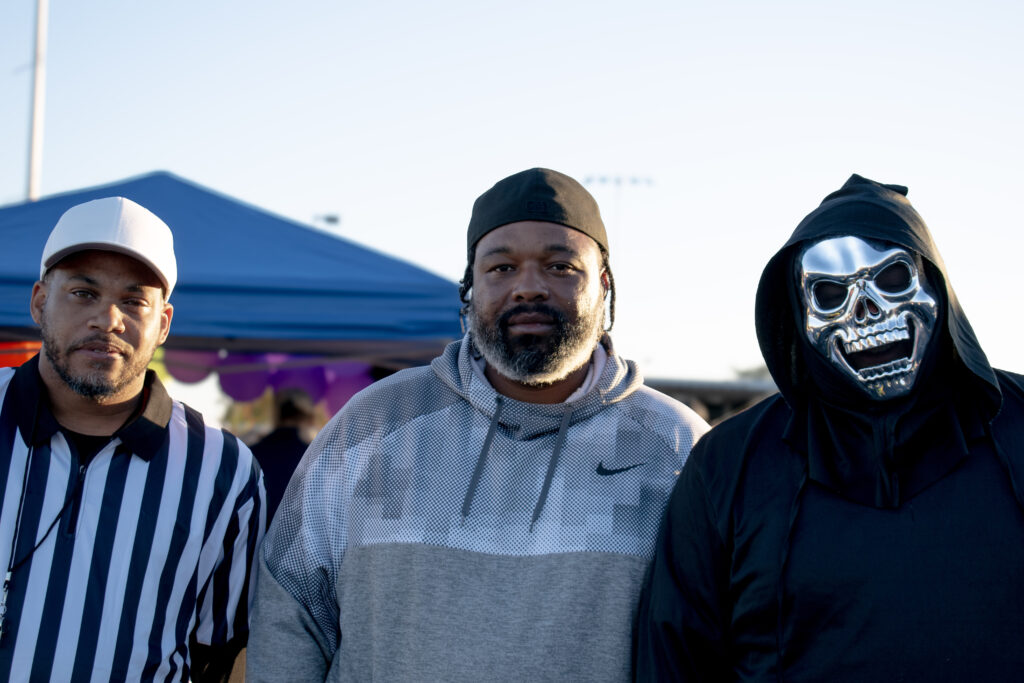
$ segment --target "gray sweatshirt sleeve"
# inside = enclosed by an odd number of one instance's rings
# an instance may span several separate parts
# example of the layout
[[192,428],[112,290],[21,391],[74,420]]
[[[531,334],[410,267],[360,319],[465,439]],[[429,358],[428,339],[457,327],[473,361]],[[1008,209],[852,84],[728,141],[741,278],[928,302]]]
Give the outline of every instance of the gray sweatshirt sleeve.
[[333,655],[333,650],[311,614],[280,585],[268,568],[265,559],[261,555],[257,567],[257,590],[251,620],[251,628],[246,656],[246,682],[324,681]]
[[308,449],[292,479],[258,556],[256,587],[247,654],[246,679],[250,681],[324,681],[340,640],[338,606],[335,583],[344,552],[346,513],[337,496],[327,494],[344,486],[344,446],[332,438],[338,428],[337,419],[323,429]]

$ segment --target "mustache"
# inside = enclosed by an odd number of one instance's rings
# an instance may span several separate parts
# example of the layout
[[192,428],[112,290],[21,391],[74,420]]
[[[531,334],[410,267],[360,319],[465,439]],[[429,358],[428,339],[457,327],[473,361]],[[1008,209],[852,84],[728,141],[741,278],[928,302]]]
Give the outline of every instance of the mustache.
[[103,346],[112,348],[117,352],[126,355],[130,355],[130,349],[118,339],[114,337],[101,334],[95,334],[76,341],[70,345],[68,352],[94,346]]
[[563,328],[567,325],[568,320],[564,313],[546,304],[540,303],[532,304],[520,304],[513,307],[502,313],[497,322],[499,329],[507,331],[510,320],[513,316],[532,313],[545,315],[552,319],[557,327]]

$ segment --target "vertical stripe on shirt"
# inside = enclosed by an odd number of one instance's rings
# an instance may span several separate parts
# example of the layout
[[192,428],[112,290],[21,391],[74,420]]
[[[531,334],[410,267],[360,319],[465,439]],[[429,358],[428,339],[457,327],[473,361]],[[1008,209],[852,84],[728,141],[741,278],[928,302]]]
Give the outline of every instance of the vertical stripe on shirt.
[[[196,601],[202,622],[196,632],[196,638],[201,643],[218,642],[214,628],[217,621],[217,611],[211,603],[211,590],[215,591],[215,585],[219,580],[220,572],[199,589]],[[228,529],[233,511],[234,499],[227,499],[224,494],[212,496],[207,518],[207,524],[204,538],[209,538],[214,529]],[[227,491],[230,487],[230,481],[234,478],[237,465],[238,452],[237,443],[234,439],[225,438],[219,468],[215,478],[217,491]],[[217,553],[206,559],[216,564],[223,554],[221,573],[228,572],[231,560],[230,548],[224,550],[219,544],[215,551],[208,545],[209,552]]]
[[[157,515],[151,510],[145,510],[160,499],[160,493],[164,486],[166,467],[159,466],[160,462],[150,461],[142,501],[142,509],[150,514],[139,514],[136,532],[132,548],[130,568],[123,602],[127,606],[137,606],[141,601],[141,595],[148,568],[157,519]],[[138,611],[134,609],[122,609],[112,667],[112,671],[118,675],[126,675],[134,644]]]
[[[260,489],[260,481],[257,476],[252,485],[258,489],[252,499],[255,506],[249,516],[246,537],[252,537],[265,527],[265,506],[260,502],[266,500],[266,492]],[[249,543],[246,548],[244,571],[244,578],[239,587],[248,590],[248,594],[252,594],[254,590],[254,564],[256,545]],[[248,618],[248,606],[241,599],[235,610],[235,622],[233,626],[233,633],[238,633],[247,630]]]
[[[158,502],[154,503],[153,514],[157,517],[156,536],[163,540],[152,547],[143,588],[142,599],[137,607],[139,619],[134,638],[135,647],[128,662],[130,670],[140,672],[142,680],[151,680],[163,676],[162,669],[168,662],[151,661],[149,657],[149,641],[156,622],[167,624],[167,614],[181,609],[190,610],[195,608],[190,600],[182,600],[180,591],[173,587],[180,585],[181,577],[195,573],[197,564],[172,555],[169,544],[173,534],[182,492],[180,487],[183,483],[188,451],[188,440],[182,429],[176,427],[170,433],[171,445],[169,450],[177,455],[167,460],[168,480],[174,484],[165,486]],[[169,600],[163,604],[158,602],[162,577],[170,564],[170,576],[175,578]],[[170,652],[173,648],[172,637],[165,628],[157,642],[162,643]]]
[[[201,416],[195,411],[186,406],[186,461],[181,493],[176,514],[175,530],[170,540],[169,557],[180,557],[189,538],[196,496],[203,460],[205,432]],[[148,642],[149,650],[145,671],[154,673],[162,660],[161,642],[165,635],[166,611],[157,610]],[[169,562],[164,565],[160,579],[156,605],[169,605],[178,566]],[[192,603],[186,590],[186,599],[182,601],[182,612],[190,613],[194,610],[183,609]],[[178,653],[184,659],[184,651]],[[179,639],[179,643],[188,642]]]
[[95,543],[85,589],[84,603],[80,618],[73,670],[69,680],[82,681],[87,680],[94,664],[103,611],[105,595],[119,522],[119,516],[125,492],[131,460],[129,453],[122,453],[113,459],[108,469],[97,528],[101,532]]
[[[38,559],[32,550],[38,540],[37,536],[46,501],[44,495],[51,462],[50,447],[46,445],[30,449],[27,455],[29,471],[24,491],[20,486],[16,492],[21,502],[21,516],[17,531],[16,548],[11,562],[16,565],[24,559],[23,563],[13,573],[9,591],[3,639],[0,643],[0,680],[17,680],[13,675],[23,668],[27,676],[27,665],[31,660],[31,650],[21,645],[27,639],[34,639],[34,633],[28,632],[25,638],[19,638],[22,632],[24,607],[29,585],[33,577],[31,572],[34,560]],[[59,510],[59,506],[50,511],[49,519]],[[33,491],[41,495],[28,495]]]
[[[213,583],[213,641],[226,642],[229,638],[229,630],[226,618],[230,595],[230,566],[227,571],[221,571],[215,575]],[[228,501],[231,506],[231,515],[228,521],[228,528],[223,546],[223,554],[225,558],[231,558],[233,551],[232,539],[236,537],[239,532],[239,527],[237,515],[237,501]],[[226,445],[224,460],[232,463],[230,468],[232,472],[236,469],[234,464],[237,460],[238,454],[237,445],[231,450],[230,456]],[[225,445],[233,440],[225,438]]]
[[[0,449],[6,444],[11,444],[11,452],[10,457],[0,457],[0,491],[3,495],[4,509],[0,510],[0,517],[17,514],[17,502],[13,501],[13,496],[7,490],[10,473],[18,452],[24,448],[24,441],[18,437],[17,425],[14,420],[0,420]],[[17,398],[14,391],[7,391],[5,386],[0,404],[0,414],[14,414],[14,402]],[[2,563],[2,568],[5,572],[8,565],[8,554],[12,540],[0,534],[0,559]],[[18,481],[19,491],[21,486],[20,476]],[[5,524],[4,531],[8,530]]]
[[[72,455],[68,472],[64,502],[58,514],[57,524],[50,533],[54,538],[54,548],[50,566],[49,579],[42,612],[41,624],[49,630],[58,631],[64,614],[65,598],[70,581],[70,567],[76,538],[77,516],[81,514],[76,504],[81,498],[84,488],[85,467],[80,465],[73,445],[69,444]],[[46,680],[50,678],[58,638],[37,638],[33,659],[31,680]]]

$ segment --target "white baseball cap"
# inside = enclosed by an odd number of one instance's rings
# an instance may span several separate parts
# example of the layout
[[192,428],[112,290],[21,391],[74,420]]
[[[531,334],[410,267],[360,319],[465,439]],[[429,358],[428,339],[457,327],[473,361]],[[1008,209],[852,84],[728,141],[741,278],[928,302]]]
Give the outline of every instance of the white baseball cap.
[[137,259],[149,267],[162,281],[168,299],[176,283],[177,271],[171,230],[162,220],[141,205],[122,197],[109,197],[86,202],[72,207],[63,214],[50,234],[43,251],[40,269],[40,280],[47,270],[72,253],[92,249],[117,252]]

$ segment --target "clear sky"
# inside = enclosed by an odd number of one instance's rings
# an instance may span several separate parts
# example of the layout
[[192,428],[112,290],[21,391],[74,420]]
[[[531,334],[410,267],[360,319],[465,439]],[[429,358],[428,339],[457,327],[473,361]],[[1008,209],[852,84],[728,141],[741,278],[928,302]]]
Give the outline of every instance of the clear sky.
[[[619,293],[616,346],[650,376],[724,378],[761,362],[753,327],[754,292],[761,269],[803,216],[854,172],[885,182],[905,184],[936,238],[961,301],[994,365],[1024,372],[1019,346],[1024,330],[1017,289],[1024,235],[1018,206],[1024,185],[1023,6],[1017,2],[766,2],[438,1],[330,2],[51,0],[42,194],[81,188],[162,169],[306,223],[330,212],[341,216],[338,234],[407,259],[455,281],[463,273],[465,229],[474,197],[511,172],[540,164],[591,182],[610,230],[612,261]],[[24,199],[35,1],[11,0],[0,5],[0,205]]]

